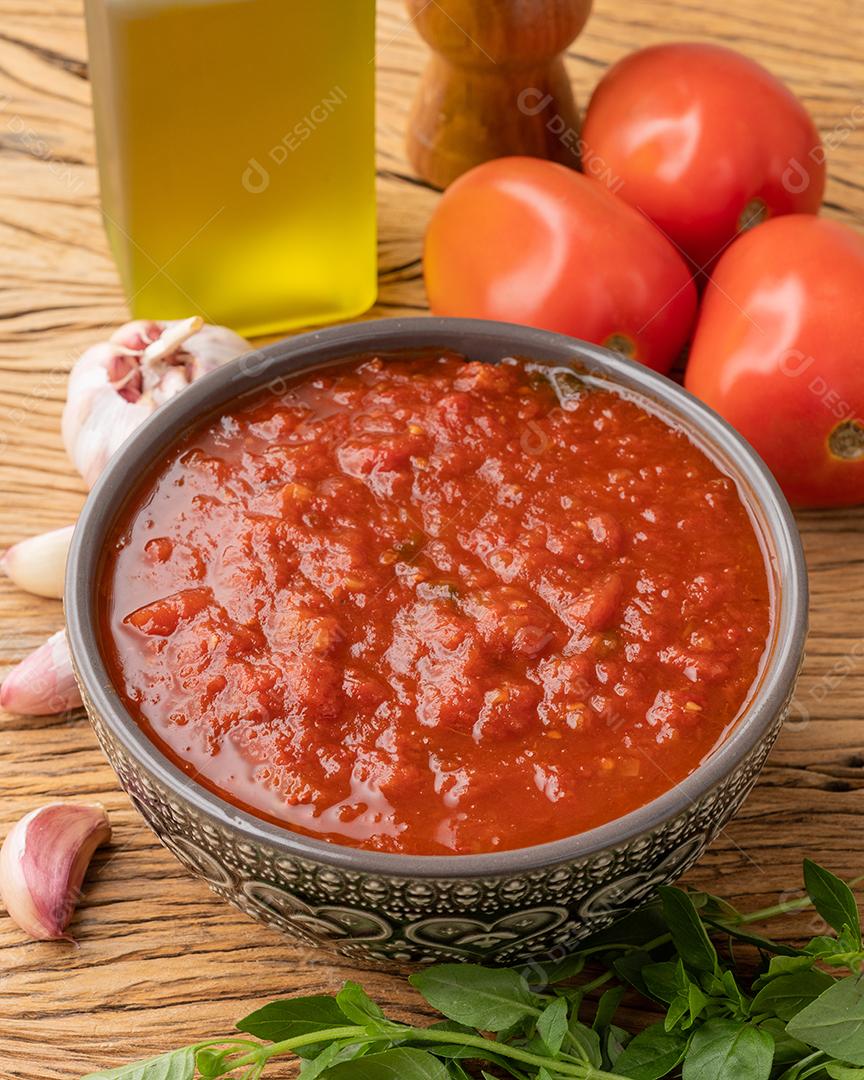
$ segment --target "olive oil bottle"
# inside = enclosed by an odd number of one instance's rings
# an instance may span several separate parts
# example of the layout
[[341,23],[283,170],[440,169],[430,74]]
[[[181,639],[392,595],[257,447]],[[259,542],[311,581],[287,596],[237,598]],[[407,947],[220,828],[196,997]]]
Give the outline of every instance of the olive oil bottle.
[[355,316],[373,305],[376,287],[374,124],[374,0],[85,0],[103,212],[106,229],[134,317],[173,318],[196,314],[249,335]]

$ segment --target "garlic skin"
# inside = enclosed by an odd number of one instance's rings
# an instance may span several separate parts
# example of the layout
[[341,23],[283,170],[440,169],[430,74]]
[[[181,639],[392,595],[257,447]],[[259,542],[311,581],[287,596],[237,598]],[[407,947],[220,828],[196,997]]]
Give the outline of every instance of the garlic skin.
[[74,527],[72,525],[29,538],[10,547],[0,559],[0,568],[16,586],[25,591],[43,597],[61,599],[63,594],[66,561]]
[[22,715],[50,715],[81,707],[82,701],[74,675],[64,630],[60,630],[18,664],[6,677],[0,687],[0,707],[11,713]]
[[125,324],[106,341],[91,347],[78,360],[71,371],[62,421],[62,434],[68,456],[90,488],[111,456],[130,434],[160,406],[203,375],[253,348],[246,340],[226,328],[205,324],[199,317],[170,322],[138,320]]
[[74,940],[64,933],[80,898],[82,881],[96,848],[110,840],[111,828],[105,809],[101,804],[79,804],[56,802],[44,806],[27,814],[12,827],[0,849],[0,896],[10,917],[30,937],[39,940]]

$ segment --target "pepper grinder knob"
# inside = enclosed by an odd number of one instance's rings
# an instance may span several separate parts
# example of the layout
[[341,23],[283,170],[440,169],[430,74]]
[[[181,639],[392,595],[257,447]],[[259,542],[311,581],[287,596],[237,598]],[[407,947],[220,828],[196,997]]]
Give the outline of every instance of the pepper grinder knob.
[[440,189],[473,166],[493,158],[517,154],[547,158],[576,168],[579,164],[579,114],[563,60],[563,52],[581,32],[592,7],[590,0],[406,0],[409,14],[433,52],[422,78],[409,123],[408,156],[418,175]]

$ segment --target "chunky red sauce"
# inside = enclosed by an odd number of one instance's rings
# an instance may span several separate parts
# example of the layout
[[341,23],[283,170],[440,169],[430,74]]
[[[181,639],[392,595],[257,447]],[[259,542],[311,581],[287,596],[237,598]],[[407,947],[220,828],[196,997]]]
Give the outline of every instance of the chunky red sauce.
[[111,674],[129,709],[152,739],[191,775],[229,800],[304,833],[384,851],[437,854],[493,851],[562,838],[618,817],[650,801],[690,773],[730,728],[756,677],[769,632],[770,600],[764,555],[734,484],[684,435],[631,400],[560,373],[551,378],[515,362],[491,366],[447,355],[348,362],[246,401],[191,433],[168,456],[120,521],[106,569],[103,631]]

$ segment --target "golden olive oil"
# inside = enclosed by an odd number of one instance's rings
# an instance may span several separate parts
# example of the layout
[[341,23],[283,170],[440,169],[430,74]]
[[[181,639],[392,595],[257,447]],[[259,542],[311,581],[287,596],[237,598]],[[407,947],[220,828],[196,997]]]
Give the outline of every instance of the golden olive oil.
[[374,0],[85,0],[103,209],[107,234],[135,317],[174,318],[196,314],[249,335],[354,316],[372,306],[376,288],[374,133]]

